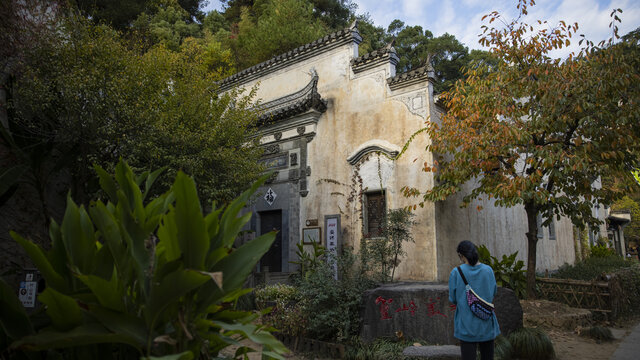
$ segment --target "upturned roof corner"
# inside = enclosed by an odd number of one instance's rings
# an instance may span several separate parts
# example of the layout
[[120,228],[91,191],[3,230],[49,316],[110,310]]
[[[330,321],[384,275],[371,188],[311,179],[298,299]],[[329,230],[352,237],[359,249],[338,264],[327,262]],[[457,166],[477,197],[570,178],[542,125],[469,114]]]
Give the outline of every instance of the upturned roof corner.
[[265,124],[287,118],[313,110],[323,114],[327,108],[327,102],[318,92],[317,86],[319,77],[315,69],[311,69],[310,74],[312,77],[309,83],[303,88],[296,92],[268,102],[258,105],[258,108],[261,113],[259,116],[259,123]]
[[395,90],[401,88],[425,81],[429,81],[433,82],[437,80],[434,69],[428,60],[426,65],[395,76],[387,79],[387,82],[391,90]]
[[355,74],[377,66],[389,63],[395,67],[399,61],[399,58],[394,47],[395,39],[394,39],[384,47],[370,52],[351,60],[352,69]]

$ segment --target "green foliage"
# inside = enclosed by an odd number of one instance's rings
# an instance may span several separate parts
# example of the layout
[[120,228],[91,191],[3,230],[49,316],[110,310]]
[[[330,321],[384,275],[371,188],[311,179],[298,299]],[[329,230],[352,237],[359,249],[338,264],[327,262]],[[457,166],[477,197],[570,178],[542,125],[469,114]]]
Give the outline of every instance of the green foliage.
[[498,335],[495,340],[494,345],[494,356],[495,360],[511,360],[513,352],[513,348],[507,337],[503,335]]
[[314,16],[313,6],[309,2],[294,0],[264,0],[255,2],[253,15],[248,9],[242,12],[241,20],[238,24],[238,31],[236,61],[239,69],[243,69],[266,60],[277,54],[282,54],[299,46],[313,41],[326,34],[327,30],[322,22]]
[[268,324],[283,333],[292,336],[304,336],[306,331],[307,321],[308,315],[305,310],[306,301],[301,297],[300,292],[296,287],[290,285],[280,284],[274,284],[255,289],[256,303],[259,310],[272,310],[262,318],[263,322]]
[[519,298],[522,299],[526,297],[526,272],[524,269],[524,262],[521,260],[516,260],[518,253],[517,251],[508,256],[504,255],[499,259],[491,255],[489,251],[485,245],[481,245],[477,247],[479,255],[479,261],[492,267],[496,280],[497,285],[499,286],[508,288],[514,291]]
[[599,342],[604,341],[610,341],[614,340],[613,334],[609,328],[600,326],[593,326],[582,332],[581,335],[593,338]]
[[153,44],[161,44],[174,51],[178,51],[183,40],[188,37],[200,37],[202,34],[200,25],[196,23],[191,22],[189,13],[180,6],[176,0],[171,1],[167,1],[163,4],[159,4],[148,13],[143,13],[136,19],[133,25],[134,31],[147,30],[151,38],[150,41]]
[[517,330],[509,334],[508,338],[513,350],[512,356],[519,359],[540,360],[546,360],[555,359],[555,352],[551,341],[546,333],[541,328],[526,328],[526,327]]
[[411,231],[411,227],[416,223],[413,220],[414,215],[409,211],[405,209],[392,209],[387,212],[381,233],[379,237],[370,237],[362,239],[361,243],[360,256],[364,267],[366,271],[370,272],[375,280],[381,282],[393,281],[395,269],[400,263],[402,257],[406,255],[403,249],[404,242],[414,242]]
[[629,211],[631,215],[631,223],[624,227],[624,232],[625,240],[640,242],[640,204],[638,203],[638,199],[634,199],[628,196],[624,196],[623,198],[617,201],[612,205],[611,209],[615,211]]
[[605,244],[600,242],[596,245],[591,247],[590,254],[591,257],[597,257],[604,258],[614,256],[616,256],[614,249],[610,248]]
[[[92,179],[91,164],[96,163],[110,171],[120,157],[126,157],[134,169],[165,167],[172,178],[180,169],[197,179],[200,198],[206,204],[212,200],[229,201],[257,178],[261,168],[257,161],[261,151],[257,144],[246,140],[254,134],[257,115],[249,109],[252,105],[252,94],[227,93],[215,96],[211,85],[232,68],[229,51],[225,54],[213,40],[204,44],[195,40],[183,42],[179,52],[171,51],[160,45],[146,51],[105,26],[96,26],[78,17],[68,17],[59,23],[57,32],[26,55],[20,71],[13,83],[9,115],[10,129],[16,144],[11,153],[28,152],[29,157],[21,157],[21,164],[55,164],[48,168],[35,168],[22,178],[35,177],[38,184],[47,184],[49,174],[64,170],[73,178],[72,191],[78,201],[85,203],[99,189]],[[172,185],[166,180],[161,180],[163,191]]]
[[[360,309],[363,292],[373,286],[373,282],[370,281],[362,269],[358,267],[356,256],[348,249],[344,249],[342,254],[335,258],[330,255],[328,261],[320,262],[303,277],[297,277],[295,284],[299,288],[300,298],[305,300],[304,313],[307,318],[307,327],[306,332],[309,337],[324,340],[342,341],[358,334],[361,326]],[[333,263],[337,261],[338,273],[338,280],[334,279],[333,268]]]
[[296,244],[297,247],[296,254],[298,261],[291,261],[292,264],[298,265],[298,269],[297,276],[304,278],[312,271],[318,267],[322,261],[326,261],[325,254],[326,256],[326,248],[315,242],[311,243],[312,248],[311,252],[306,251],[303,243]]
[[552,277],[557,278],[581,280],[589,281],[598,279],[603,273],[611,273],[617,270],[631,267],[635,263],[618,256],[609,256],[607,257],[589,257],[584,260],[573,265],[566,264],[560,267],[557,272],[552,275]]
[[[48,286],[38,297],[45,306],[50,326],[34,332],[27,328],[5,330],[13,341],[11,348],[17,350],[34,351],[102,344],[110,344],[105,353],[110,354],[123,345],[144,357],[173,355],[187,358],[216,355],[220,350],[244,337],[264,346],[266,356],[277,358],[287,349],[261,327],[253,323],[257,316],[248,312],[230,310],[230,304],[248,291],[241,287],[259,259],[269,248],[275,237],[275,233],[268,233],[234,249],[233,244],[241,229],[249,220],[250,214],[240,216],[240,212],[260,184],[259,182],[224,207],[215,207],[211,213],[203,215],[194,180],[180,171],[169,191],[149,200],[147,196],[160,171],[136,176],[125,162],[121,160],[116,167],[115,178],[96,165],[100,183],[109,201],[96,200],[88,209],[77,205],[69,196],[65,214],[61,224],[52,221],[50,229],[50,250],[46,251],[12,231],[11,236],[23,247],[46,281]],[[3,325],[25,315],[14,308],[17,300],[9,300],[0,320]]]
[[355,338],[346,346],[344,359],[351,360],[404,360],[408,358],[402,354],[404,347],[405,348],[413,343],[394,341],[383,338],[379,338],[370,343],[363,343],[359,338]]

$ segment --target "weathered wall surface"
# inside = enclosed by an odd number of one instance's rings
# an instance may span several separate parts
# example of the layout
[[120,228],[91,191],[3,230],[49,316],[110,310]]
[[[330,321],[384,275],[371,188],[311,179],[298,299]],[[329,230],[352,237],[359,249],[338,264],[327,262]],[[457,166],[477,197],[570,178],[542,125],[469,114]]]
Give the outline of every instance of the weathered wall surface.
[[[457,195],[437,204],[438,274],[438,280],[446,281],[452,268],[459,264],[459,260],[456,254],[456,248],[458,243],[463,240],[469,240],[478,245],[486,245],[493,256],[499,257],[511,254],[518,251],[518,258],[526,263],[527,253],[527,243],[526,234],[528,230],[527,225],[526,214],[522,206],[507,208],[494,206],[492,202],[485,199],[474,201],[466,208],[458,207],[462,202],[462,195]],[[549,235],[549,228],[543,228],[543,237],[538,239],[536,271],[554,270],[565,263],[575,263],[575,257],[573,234],[573,227],[569,219],[564,217],[555,222],[556,239],[552,240]],[[482,210],[478,210],[478,206],[482,206]]]
[[[387,63],[356,74],[352,70],[350,61],[354,53],[353,45],[345,45],[285,68],[243,85],[246,89],[258,85],[257,96],[263,103],[298,91],[310,81],[312,68],[318,73],[318,92],[327,102],[327,110],[320,118],[314,130],[317,134],[308,145],[308,164],[311,175],[307,178],[309,194],[300,200],[300,232],[307,219],[319,219],[321,227],[325,215],[340,214],[341,218],[343,243],[358,250],[362,233],[362,192],[382,189],[386,192],[387,210],[415,204],[415,200],[403,197],[399,189],[405,185],[423,188],[431,184],[431,176],[420,172],[420,164],[431,159],[418,144],[411,146],[401,159],[393,162],[383,154],[372,152],[366,154],[354,166],[346,160],[367,146],[377,146],[390,151],[400,151],[408,138],[424,125],[426,116],[430,111],[431,90],[427,81],[391,91],[386,80],[393,72],[391,65]],[[430,204],[416,210],[415,243],[408,244],[405,248],[409,256],[403,260],[396,272],[396,279],[434,279],[436,275],[434,205]],[[419,145],[426,143],[424,138]]]

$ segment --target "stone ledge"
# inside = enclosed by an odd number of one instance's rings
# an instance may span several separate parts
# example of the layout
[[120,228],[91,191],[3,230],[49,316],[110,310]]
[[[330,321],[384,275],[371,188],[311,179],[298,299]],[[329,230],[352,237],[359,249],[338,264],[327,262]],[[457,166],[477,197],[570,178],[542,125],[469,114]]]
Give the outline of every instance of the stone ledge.
[[410,346],[404,349],[403,355],[434,360],[461,359],[461,352],[459,346],[451,345],[439,345],[437,346]]

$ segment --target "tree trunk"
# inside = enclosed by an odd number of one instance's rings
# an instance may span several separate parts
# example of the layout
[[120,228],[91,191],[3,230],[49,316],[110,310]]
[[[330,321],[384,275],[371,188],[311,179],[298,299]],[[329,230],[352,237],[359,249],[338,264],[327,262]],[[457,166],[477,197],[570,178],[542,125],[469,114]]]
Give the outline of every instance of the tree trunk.
[[7,108],[7,92],[6,88],[10,74],[7,69],[3,69],[3,70],[0,74],[0,126],[4,127],[9,132],[9,126]]
[[527,215],[528,231],[526,234],[528,246],[527,261],[527,297],[533,300],[536,296],[535,286],[536,278],[535,279],[536,274],[537,244],[538,239],[537,234],[538,227],[537,226],[537,221],[538,209],[532,202],[525,204],[525,210]]

